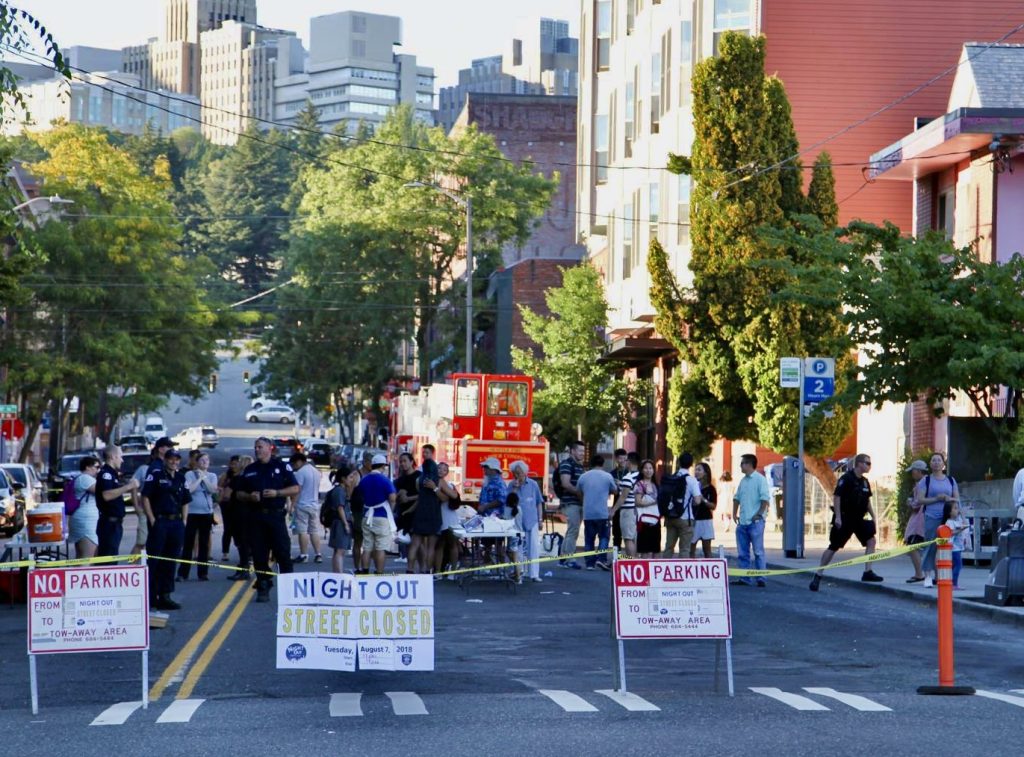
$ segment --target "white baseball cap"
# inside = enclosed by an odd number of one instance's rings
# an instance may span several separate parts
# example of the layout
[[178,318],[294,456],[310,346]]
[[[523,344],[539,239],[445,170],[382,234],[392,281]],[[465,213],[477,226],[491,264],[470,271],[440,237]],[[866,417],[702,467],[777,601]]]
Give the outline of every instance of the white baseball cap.
[[491,469],[501,471],[501,466],[500,462],[496,458],[492,456],[483,461],[481,464],[482,467]]
[[371,467],[374,467],[382,465],[387,465],[388,461],[387,456],[383,454],[377,454],[373,456],[371,463]]

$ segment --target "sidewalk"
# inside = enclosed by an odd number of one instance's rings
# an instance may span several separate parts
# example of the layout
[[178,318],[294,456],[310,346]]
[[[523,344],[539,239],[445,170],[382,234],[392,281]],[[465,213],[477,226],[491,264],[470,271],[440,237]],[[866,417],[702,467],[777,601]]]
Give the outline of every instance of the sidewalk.
[[[860,580],[864,564],[824,570],[820,591],[825,592],[854,588],[869,591],[881,591],[935,604],[937,600],[937,588],[926,589],[922,583],[907,584],[905,580],[913,576],[913,566],[908,555],[870,563],[873,571],[885,579],[883,583],[865,583]],[[1024,606],[1000,607],[983,603],[984,587],[988,577],[990,564],[982,561],[977,567],[969,563],[965,564],[959,578],[960,590],[954,592],[954,614],[966,613],[1024,627]],[[828,541],[821,538],[807,539],[803,559],[787,558],[782,548],[781,533],[766,534],[766,557],[769,569],[815,568]],[[864,550],[854,539],[851,543],[835,557],[836,562],[862,555]],[[788,575],[802,584],[809,584],[814,572]],[[735,559],[735,545],[728,540],[729,533],[719,542],[727,545],[726,556]]]

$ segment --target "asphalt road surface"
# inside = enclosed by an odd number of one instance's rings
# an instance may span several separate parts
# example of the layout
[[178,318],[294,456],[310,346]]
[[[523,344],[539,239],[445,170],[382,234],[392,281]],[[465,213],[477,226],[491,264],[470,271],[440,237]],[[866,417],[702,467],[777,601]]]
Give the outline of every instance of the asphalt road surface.
[[971,697],[918,696],[917,686],[937,683],[935,609],[901,597],[835,586],[812,596],[801,577],[780,577],[764,589],[731,586],[736,697],[727,696],[723,664],[715,677],[716,641],[636,641],[626,642],[628,697],[615,697],[608,574],[549,568],[553,575],[513,593],[498,585],[478,584],[465,591],[447,581],[436,584],[436,671],[413,673],[275,670],[275,604],[254,604],[250,587],[224,580],[227,571],[214,571],[212,581],[181,583],[175,596],[185,607],[151,635],[150,685],[155,701],[140,709],[140,654],[89,654],[39,657],[41,715],[30,715],[24,605],[0,609],[0,725],[6,754],[72,750],[80,756],[144,752],[165,755],[298,753],[364,754],[529,755],[676,753],[864,754],[883,749],[901,754],[1018,754],[1024,721],[1024,647],[1019,629],[971,616],[957,617],[957,681],[981,690]]

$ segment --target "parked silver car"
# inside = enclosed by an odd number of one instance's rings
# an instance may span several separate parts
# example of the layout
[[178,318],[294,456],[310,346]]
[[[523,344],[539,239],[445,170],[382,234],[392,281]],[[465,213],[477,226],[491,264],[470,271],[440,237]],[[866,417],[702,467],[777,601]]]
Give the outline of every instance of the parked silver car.
[[21,490],[20,486],[11,480],[5,472],[0,471],[0,534],[7,536],[15,535],[25,527],[25,503],[18,495]]
[[282,405],[272,405],[248,411],[246,415],[246,420],[251,423],[264,422],[289,424],[294,423],[297,417],[296,411],[289,407]]
[[45,487],[44,483],[33,466],[22,463],[8,463],[0,465],[0,467],[14,484],[20,484],[22,488],[18,494],[24,501],[26,511],[30,511],[40,504],[46,501]]

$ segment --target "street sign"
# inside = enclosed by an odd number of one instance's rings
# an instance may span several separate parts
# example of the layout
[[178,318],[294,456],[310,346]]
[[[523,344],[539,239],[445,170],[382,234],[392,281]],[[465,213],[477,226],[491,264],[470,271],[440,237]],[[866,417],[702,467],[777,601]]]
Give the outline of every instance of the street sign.
[[832,397],[834,393],[835,359],[828,357],[813,357],[805,359],[804,372],[804,404],[813,404],[822,402]]
[[727,564],[724,559],[676,559],[672,560],[621,560],[614,563],[615,616],[617,639],[727,639],[732,637]]
[[18,408],[16,404],[0,404],[0,420],[12,420],[18,417]]
[[800,384],[800,358],[794,357],[784,357],[780,359],[780,388],[799,388]]
[[24,422],[17,418],[11,419],[4,418],[0,423],[0,434],[5,440],[10,441],[23,438],[25,432]]

